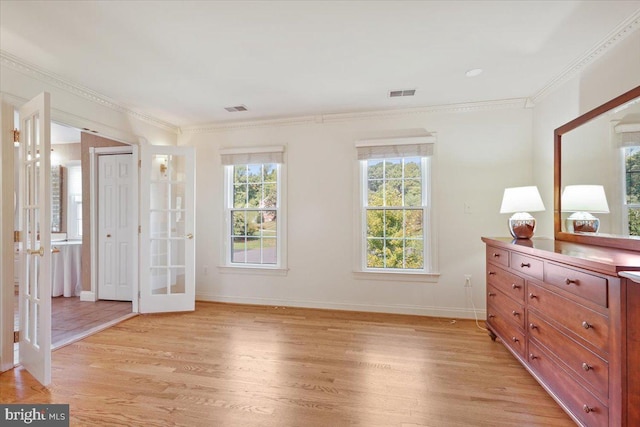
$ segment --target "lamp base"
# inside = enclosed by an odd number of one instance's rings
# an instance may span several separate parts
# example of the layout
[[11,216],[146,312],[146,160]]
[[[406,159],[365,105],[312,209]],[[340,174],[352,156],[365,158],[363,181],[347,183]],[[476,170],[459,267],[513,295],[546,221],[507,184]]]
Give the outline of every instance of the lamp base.
[[597,233],[599,229],[600,224],[600,220],[598,218],[587,212],[575,212],[566,219],[566,224],[567,232],[574,233]]
[[529,213],[523,212],[513,214],[509,219],[508,222],[510,232],[512,236],[516,239],[530,239],[534,234],[536,224],[536,220]]

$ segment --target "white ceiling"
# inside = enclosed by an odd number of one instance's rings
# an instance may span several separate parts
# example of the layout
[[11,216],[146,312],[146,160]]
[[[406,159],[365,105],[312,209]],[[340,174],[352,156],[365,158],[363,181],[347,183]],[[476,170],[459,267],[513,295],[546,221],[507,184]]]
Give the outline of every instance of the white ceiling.
[[[179,127],[195,124],[451,104],[519,98],[537,98],[556,80],[566,74],[640,14],[640,1],[213,1],[25,1],[1,0],[0,5],[0,50],[130,109]],[[417,89],[416,96],[390,99],[386,92],[398,89]],[[250,111],[230,114],[223,108],[244,104]],[[485,71],[476,78],[465,77],[465,71],[479,67]]]

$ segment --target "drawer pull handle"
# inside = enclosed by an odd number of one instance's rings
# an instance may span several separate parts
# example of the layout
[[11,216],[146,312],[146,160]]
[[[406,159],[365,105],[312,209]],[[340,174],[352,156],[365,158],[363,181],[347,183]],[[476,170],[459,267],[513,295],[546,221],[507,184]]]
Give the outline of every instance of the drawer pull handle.
[[529,263],[521,263],[521,268],[530,268],[531,266],[531,264]]
[[583,411],[586,413],[595,412],[595,409],[591,407],[590,407],[586,404],[584,405],[583,406]]
[[530,323],[529,326],[531,330],[539,329],[538,326],[533,323]]
[[497,296],[496,295],[496,294],[492,292],[488,292],[488,296],[491,297]]
[[520,313],[514,310],[512,312],[513,317],[514,316],[519,316],[520,314]]
[[512,341],[516,343],[520,341],[519,340],[518,338],[514,336],[513,338],[512,336]]
[[586,321],[583,321],[582,323],[582,327],[585,329],[589,329],[593,328],[593,325],[592,325]]
[[593,367],[585,362],[585,363],[582,364],[582,369],[587,372],[594,369],[593,368]]
[[492,256],[496,258],[499,258],[500,256],[500,254],[498,253],[493,253]]
[[538,298],[538,296],[533,293],[529,293],[529,298],[532,299]]
[[539,358],[540,357],[536,356],[532,353],[531,352],[529,356],[530,360],[535,360]]
[[516,290],[521,288],[521,286],[516,284],[512,284],[512,289]]
[[489,319],[497,317],[493,314],[489,314],[488,317]]
[[489,271],[488,274],[489,276],[496,275],[496,272],[492,271]]
[[578,282],[579,281],[575,279],[571,279],[567,278],[565,280],[565,284],[568,285],[573,284],[577,284]]

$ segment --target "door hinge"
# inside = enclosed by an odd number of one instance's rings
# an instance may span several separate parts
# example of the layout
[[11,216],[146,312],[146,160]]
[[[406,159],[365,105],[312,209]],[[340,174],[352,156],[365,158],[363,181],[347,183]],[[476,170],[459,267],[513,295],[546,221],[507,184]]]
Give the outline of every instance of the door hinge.
[[142,298],[141,297],[141,292],[139,289],[138,294],[138,299]]
[[139,225],[138,228],[138,233],[141,234],[141,225]]
[[13,142],[19,142],[20,132],[17,128],[12,131],[13,135]]
[[18,243],[21,242],[21,231],[17,230],[14,230],[14,243]]
[[138,162],[138,167],[141,168],[141,159],[139,159]]
[[13,342],[15,343],[19,343],[20,334],[19,331],[14,331],[13,334]]

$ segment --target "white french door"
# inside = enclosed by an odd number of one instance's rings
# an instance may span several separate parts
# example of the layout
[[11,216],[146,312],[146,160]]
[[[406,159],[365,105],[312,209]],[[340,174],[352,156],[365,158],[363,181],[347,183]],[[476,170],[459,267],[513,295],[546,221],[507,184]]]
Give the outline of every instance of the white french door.
[[20,234],[20,265],[21,269],[19,295],[20,331],[19,356],[21,364],[43,385],[49,385],[51,380],[51,238],[50,141],[50,95],[46,92],[39,95],[20,108],[19,189],[18,197]]
[[140,312],[194,311],[195,304],[195,164],[193,147],[183,147],[146,145],[141,147],[140,155],[141,163],[140,209],[141,221],[140,260]]

